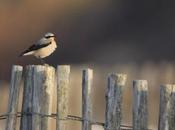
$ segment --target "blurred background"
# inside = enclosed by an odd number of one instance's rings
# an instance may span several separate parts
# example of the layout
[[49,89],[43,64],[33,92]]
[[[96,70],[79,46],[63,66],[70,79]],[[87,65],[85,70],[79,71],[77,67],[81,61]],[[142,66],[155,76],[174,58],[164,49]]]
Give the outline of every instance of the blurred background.
[[[174,56],[175,40],[175,19],[174,15],[175,9],[175,1],[171,0],[164,1],[162,0],[145,0],[141,1],[137,0],[128,1],[124,0],[87,0],[89,1],[76,0],[67,1],[55,0],[0,0],[0,80],[0,94],[1,98],[0,102],[7,102],[11,67],[13,64],[17,64],[25,66],[29,64],[40,64],[40,61],[32,57],[19,58],[18,54],[32,44],[36,42],[47,32],[52,32],[57,35],[58,49],[49,57],[45,59],[48,64],[55,66],[59,64],[70,64],[72,69],[71,78],[71,97],[70,106],[75,105],[70,109],[70,113],[81,115],[81,69],[88,67],[94,69],[94,104],[96,104],[94,108],[94,120],[104,121],[105,100],[104,93],[105,95],[106,80],[108,73],[113,72],[125,73],[128,74],[127,88],[124,95],[124,100],[123,109],[124,107],[123,123],[131,125],[132,121],[132,80],[137,79],[144,79],[148,80],[150,93],[149,100],[149,112],[151,113],[149,117],[149,125],[152,129],[157,127],[159,96],[159,85],[165,83],[173,83],[175,74],[174,64],[175,54]],[[3,104],[0,104],[0,113],[5,113],[7,105]],[[70,127],[75,128],[80,125],[74,123]],[[0,129],[3,129],[3,121],[0,121]],[[74,93],[77,93],[78,89],[80,93],[75,96]],[[103,129],[97,127],[93,129]]]

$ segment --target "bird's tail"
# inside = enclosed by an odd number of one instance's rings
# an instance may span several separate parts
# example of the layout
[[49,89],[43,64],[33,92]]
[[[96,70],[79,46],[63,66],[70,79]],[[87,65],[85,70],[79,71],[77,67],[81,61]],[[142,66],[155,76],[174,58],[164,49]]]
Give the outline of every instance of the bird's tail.
[[24,56],[31,55],[35,52],[31,51],[25,50],[27,51],[22,52],[19,56],[20,57]]
[[20,57],[24,56],[24,53],[23,52],[19,54],[18,57]]

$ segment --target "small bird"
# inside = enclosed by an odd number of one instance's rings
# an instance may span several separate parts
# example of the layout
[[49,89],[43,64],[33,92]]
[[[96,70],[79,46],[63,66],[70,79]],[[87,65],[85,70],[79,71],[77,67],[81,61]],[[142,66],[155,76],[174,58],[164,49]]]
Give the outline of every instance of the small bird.
[[49,32],[50,33],[46,33],[43,38],[42,38],[36,43],[31,46],[26,50],[22,52],[19,56],[22,57],[20,56],[25,56],[32,55],[41,60],[41,63],[45,64],[43,63],[45,63],[43,59],[44,58],[50,55],[56,50],[57,46],[55,39],[56,38],[54,34]]

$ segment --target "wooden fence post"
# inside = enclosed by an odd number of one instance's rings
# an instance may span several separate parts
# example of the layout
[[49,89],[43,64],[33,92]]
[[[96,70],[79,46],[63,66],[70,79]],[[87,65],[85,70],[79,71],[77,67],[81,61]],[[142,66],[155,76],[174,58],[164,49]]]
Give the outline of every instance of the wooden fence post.
[[108,82],[106,94],[106,105],[105,122],[105,130],[120,130],[122,114],[122,97],[123,91],[122,91],[124,86],[125,86],[127,76],[124,74],[110,74],[108,78]]
[[27,66],[25,72],[24,78],[23,97],[22,110],[22,114],[21,121],[20,130],[32,130],[32,115],[28,113],[31,113],[32,111],[32,95],[33,89],[32,91],[33,87],[32,88],[33,84],[33,77],[32,77],[34,72],[33,71],[33,66]]
[[89,69],[85,69],[84,71],[83,69],[82,80],[82,120],[83,118],[82,125],[82,130],[91,130],[91,124],[90,120],[92,119],[92,93],[91,94],[92,89],[93,75],[93,70]]
[[173,84],[164,84],[166,85],[161,85],[160,90],[160,100],[159,121],[158,130],[174,130],[175,128],[175,85]]
[[[41,112],[43,115],[47,114],[45,115],[50,115],[52,114],[53,100],[53,93],[55,89],[56,91],[56,79],[55,68],[54,68],[51,66],[45,66],[44,71],[44,75],[42,75],[43,79],[42,77],[43,83],[41,85],[42,92],[41,103],[41,110],[40,114]],[[51,124],[51,119],[48,118],[50,117],[45,117],[41,118],[41,130],[50,130]]]
[[148,128],[148,111],[147,107],[148,103],[147,97],[148,99],[148,84],[146,80],[135,80],[133,83],[133,97],[134,95],[133,104],[133,130],[147,130]]
[[20,88],[20,84],[22,79],[22,75],[23,67],[21,66],[15,65],[12,67],[11,78],[11,84],[9,89],[9,93],[8,108],[8,113],[6,113],[10,115],[7,115],[6,130],[16,130],[17,113],[18,107],[19,96]]
[[56,130],[66,130],[66,124],[67,124],[65,119],[67,118],[68,112],[68,105],[69,89],[70,72],[70,66],[68,65],[59,65],[57,68],[57,115],[56,126]]
[[53,89],[55,86],[55,70],[53,67],[49,66],[34,65],[30,65],[26,67],[26,70],[24,82],[23,104],[22,109],[22,113],[23,113],[21,121],[21,130],[49,130],[48,119],[45,118],[47,117],[41,118],[42,116],[46,114],[46,115],[51,114],[52,106],[52,101]]

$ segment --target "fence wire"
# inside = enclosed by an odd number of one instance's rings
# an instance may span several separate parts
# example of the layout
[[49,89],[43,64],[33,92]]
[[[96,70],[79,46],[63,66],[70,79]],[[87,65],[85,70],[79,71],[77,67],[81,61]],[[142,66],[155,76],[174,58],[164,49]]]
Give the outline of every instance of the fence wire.
[[[8,113],[1,115],[0,116],[0,120],[4,120],[8,118],[8,116],[15,116],[19,118],[20,118],[25,115],[28,116],[39,115],[41,118],[46,117],[52,118],[57,120],[66,120],[77,121],[81,122],[84,121],[88,121],[92,124],[90,125],[98,125],[103,127],[104,129],[109,130],[114,130],[116,129],[106,128],[106,127],[105,123],[91,120],[84,119],[81,117],[73,115],[66,115],[68,116],[64,118],[60,118],[58,119],[58,115],[55,113],[50,114],[46,114],[34,112],[20,112],[16,113]],[[121,125],[121,130],[133,130],[133,127],[128,125]],[[150,130],[152,129],[147,129]]]

